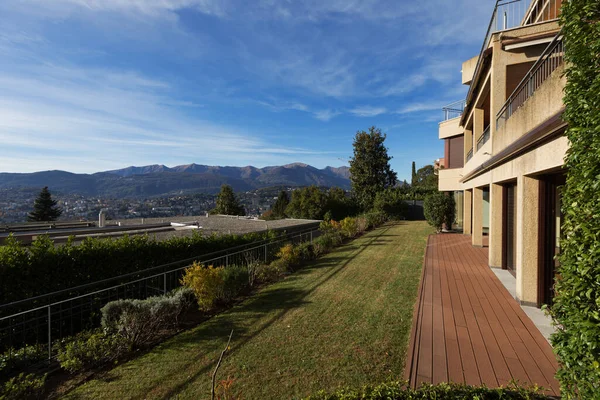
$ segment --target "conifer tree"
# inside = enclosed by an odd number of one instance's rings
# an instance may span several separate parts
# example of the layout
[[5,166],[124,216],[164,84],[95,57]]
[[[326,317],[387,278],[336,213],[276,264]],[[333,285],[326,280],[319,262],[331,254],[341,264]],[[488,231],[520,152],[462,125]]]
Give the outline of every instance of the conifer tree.
[[216,203],[216,207],[212,212],[216,214],[235,215],[245,215],[245,211],[243,206],[239,202],[235,195],[231,186],[225,184],[221,186],[221,190],[217,197]]
[[29,222],[46,221],[55,221],[62,213],[62,209],[57,206],[57,201],[52,199],[51,193],[49,191],[46,185],[41,191],[36,199],[34,203],[34,207],[33,211],[29,214],[27,218]]
[[285,212],[288,205],[290,201],[288,194],[284,189],[279,194],[277,199],[273,206],[272,205],[272,210],[274,217],[279,218],[285,218],[286,214]]
[[372,207],[376,194],[396,184],[397,176],[395,172],[390,168],[389,161],[393,158],[388,153],[384,143],[386,136],[381,130],[375,127],[370,127],[368,133],[364,131],[357,132],[353,142],[354,154],[350,162],[350,178],[355,195],[361,207],[366,210]]

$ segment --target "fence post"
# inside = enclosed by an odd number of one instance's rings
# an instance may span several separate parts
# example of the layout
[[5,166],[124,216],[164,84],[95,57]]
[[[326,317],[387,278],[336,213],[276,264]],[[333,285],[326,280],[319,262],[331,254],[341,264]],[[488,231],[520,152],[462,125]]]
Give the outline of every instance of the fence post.
[[164,291],[163,289],[165,296],[167,292],[167,282],[166,271],[163,275],[163,283],[164,287],[163,285]]
[[264,248],[264,261],[266,265],[267,262],[267,249],[268,243],[265,243]]
[[52,357],[52,348],[51,329],[51,307],[52,306],[48,305],[48,360],[50,361]]
[[311,229],[310,234],[310,241],[312,245],[313,239],[313,232]]
[[226,257],[226,269],[228,267],[228,263],[229,257],[227,256],[229,256],[227,253],[225,259]]

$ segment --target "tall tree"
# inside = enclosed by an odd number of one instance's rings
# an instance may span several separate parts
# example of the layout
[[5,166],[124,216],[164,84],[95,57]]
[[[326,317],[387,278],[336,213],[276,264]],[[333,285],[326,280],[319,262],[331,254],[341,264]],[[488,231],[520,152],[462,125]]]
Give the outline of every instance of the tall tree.
[[425,190],[438,191],[438,175],[436,175],[434,165],[426,165],[418,170],[413,178],[412,187]]
[[239,202],[233,191],[232,187],[225,184],[221,186],[221,190],[217,197],[215,210],[214,208],[213,213],[217,214],[236,215],[245,215],[245,211],[243,206]]
[[57,206],[57,201],[52,199],[51,193],[49,191],[46,185],[41,191],[36,199],[34,203],[34,208],[32,212],[28,215],[27,219],[32,222],[39,221],[55,221],[62,213],[62,209]]
[[393,158],[388,153],[384,143],[386,136],[379,128],[371,127],[368,133],[364,131],[358,131],[355,136],[353,144],[354,150],[354,154],[350,161],[350,177],[353,189],[360,206],[364,209],[369,209],[373,204],[376,194],[396,184],[397,176],[395,172],[390,168],[389,161]]
[[417,176],[416,169],[416,164],[414,160],[412,163],[412,170],[411,181],[411,185],[415,185]]
[[279,194],[277,199],[272,207],[273,216],[276,218],[285,218],[286,214],[286,209],[290,201],[287,191],[282,190]]

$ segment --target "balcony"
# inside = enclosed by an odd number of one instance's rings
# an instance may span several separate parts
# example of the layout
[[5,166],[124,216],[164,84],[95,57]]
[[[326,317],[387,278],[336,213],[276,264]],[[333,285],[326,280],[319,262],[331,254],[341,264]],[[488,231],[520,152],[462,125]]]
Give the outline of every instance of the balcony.
[[471,160],[473,156],[473,148],[471,148],[468,152],[466,156],[466,160],[467,162]]
[[484,131],[480,138],[478,139],[476,147],[476,149],[478,152],[489,139],[490,137],[490,125],[488,125],[488,126]]
[[[483,68],[484,54],[489,47],[493,35],[499,32],[515,28],[539,23],[549,21],[556,20],[560,13],[561,0],[497,0],[480,53],[474,71],[472,80],[476,82]],[[467,104],[471,103],[476,85],[471,84],[467,97]]]
[[465,100],[460,100],[445,106],[441,109],[444,113],[444,118],[442,122],[444,122],[461,116],[464,110],[465,106]]
[[509,97],[497,115],[496,120],[496,131],[500,130],[517,110],[525,105],[528,99],[530,99],[539,88],[550,78],[554,71],[564,64],[564,46],[560,32],[548,46],[537,61]]

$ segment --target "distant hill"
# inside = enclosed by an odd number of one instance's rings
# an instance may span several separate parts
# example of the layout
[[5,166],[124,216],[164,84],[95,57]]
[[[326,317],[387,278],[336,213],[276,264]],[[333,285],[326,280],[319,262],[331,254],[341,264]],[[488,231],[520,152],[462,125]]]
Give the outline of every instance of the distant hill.
[[78,174],[62,171],[47,171],[31,173],[0,173],[0,189],[25,188],[41,188],[47,185],[53,191],[67,193],[118,198],[155,196],[171,194],[200,192],[210,194],[218,193],[222,184],[229,184],[237,191],[245,191],[274,186],[301,186],[314,185],[328,187],[340,187],[348,189],[350,184],[348,167],[318,169],[307,164],[295,163],[282,166],[274,166],[258,168],[252,166],[240,167],[227,167],[193,164],[169,167],[163,165],[135,166],[92,174]]

